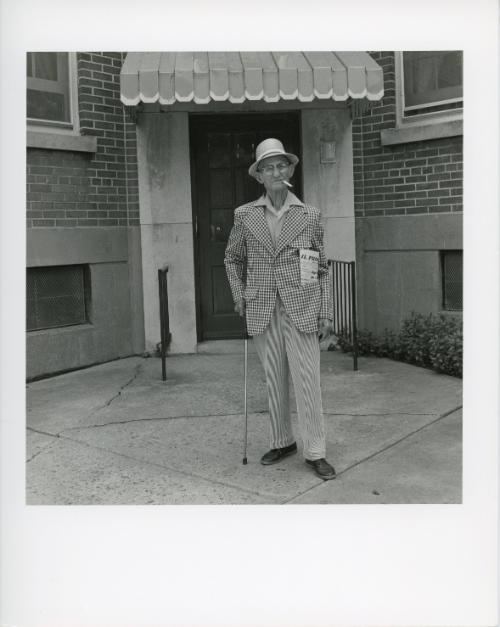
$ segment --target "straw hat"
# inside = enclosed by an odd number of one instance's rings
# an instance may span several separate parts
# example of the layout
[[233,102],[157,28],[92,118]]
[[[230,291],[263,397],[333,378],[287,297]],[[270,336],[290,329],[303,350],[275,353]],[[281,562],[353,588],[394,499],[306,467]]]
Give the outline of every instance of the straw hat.
[[284,148],[282,142],[274,138],[269,138],[260,142],[256,148],[256,160],[249,168],[248,172],[252,177],[256,178],[257,170],[259,163],[264,159],[272,156],[283,155],[289,160],[292,165],[296,165],[299,161],[298,157],[291,153],[287,153]]

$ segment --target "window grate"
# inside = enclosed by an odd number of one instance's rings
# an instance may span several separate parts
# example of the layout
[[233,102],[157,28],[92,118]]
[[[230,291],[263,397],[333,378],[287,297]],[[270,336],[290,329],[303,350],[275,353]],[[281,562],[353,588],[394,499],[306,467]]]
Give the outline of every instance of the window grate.
[[463,311],[463,255],[462,251],[442,251],[442,274],[443,296],[443,309],[451,311]]
[[89,323],[89,270],[87,266],[62,266],[31,268],[27,268],[27,330],[30,331]]

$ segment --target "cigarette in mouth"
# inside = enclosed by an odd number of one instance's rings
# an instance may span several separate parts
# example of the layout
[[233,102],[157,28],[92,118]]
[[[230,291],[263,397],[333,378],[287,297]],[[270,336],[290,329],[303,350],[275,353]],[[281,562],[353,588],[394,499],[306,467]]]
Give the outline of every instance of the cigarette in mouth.
[[283,182],[287,187],[292,188],[293,186],[292,184],[285,180],[283,180]]

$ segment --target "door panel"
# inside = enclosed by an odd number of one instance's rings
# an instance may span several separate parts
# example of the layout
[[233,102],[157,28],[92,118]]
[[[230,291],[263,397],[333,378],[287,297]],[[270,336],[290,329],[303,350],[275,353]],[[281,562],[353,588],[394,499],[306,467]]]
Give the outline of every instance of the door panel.
[[[233,311],[234,306],[224,267],[224,254],[233,221],[234,208],[257,198],[262,194],[263,187],[248,174],[248,168],[253,161],[256,145],[267,137],[278,137],[284,144],[286,149],[300,156],[299,119],[298,114],[256,114],[238,115],[228,114],[223,116],[192,116],[190,121],[192,166],[192,183],[197,264],[198,330],[199,340],[242,337],[242,321]],[[293,180],[295,193],[300,196],[300,163],[295,172]]]

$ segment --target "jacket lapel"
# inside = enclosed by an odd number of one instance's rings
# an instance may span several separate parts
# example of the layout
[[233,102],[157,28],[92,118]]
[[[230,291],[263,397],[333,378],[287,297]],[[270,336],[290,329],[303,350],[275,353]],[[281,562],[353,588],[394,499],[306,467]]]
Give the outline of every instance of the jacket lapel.
[[263,206],[256,205],[247,214],[243,220],[243,222],[253,234],[266,248],[271,254],[274,254],[274,248],[266,219],[265,218]]
[[285,216],[283,225],[278,240],[275,253],[277,254],[305,228],[307,224],[307,216],[304,210],[303,206],[296,205],[292,205]]

